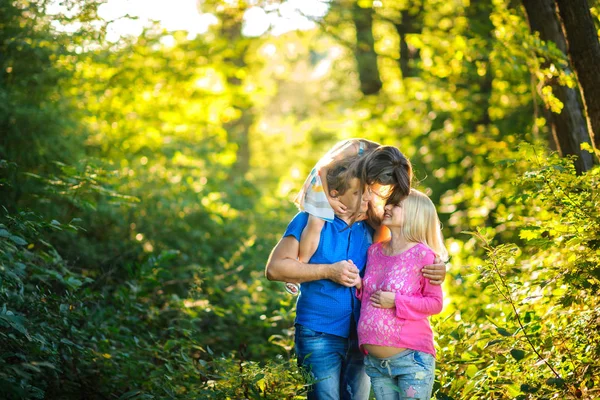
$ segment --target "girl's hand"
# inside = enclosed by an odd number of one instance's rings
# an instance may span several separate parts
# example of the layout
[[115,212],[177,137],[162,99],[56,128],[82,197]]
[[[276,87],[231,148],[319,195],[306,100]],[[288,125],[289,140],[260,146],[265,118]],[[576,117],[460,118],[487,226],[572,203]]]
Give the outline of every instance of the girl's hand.
[[338,199],[330,197],[328,199],[330,205],[336,214],[344,215],[347,211],[347,207],[341,202]]
[[378,308],[382,308],[386,309],[395,307],[395,292],[388,292],[379,290],[371,295],[370,301],[373,307]]

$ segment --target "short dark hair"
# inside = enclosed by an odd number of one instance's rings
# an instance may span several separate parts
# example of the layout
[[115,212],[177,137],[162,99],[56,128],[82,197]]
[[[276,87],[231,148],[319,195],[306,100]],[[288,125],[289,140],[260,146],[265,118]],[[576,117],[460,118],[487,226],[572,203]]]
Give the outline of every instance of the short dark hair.
[[335,190],[342,195],[348,190],[351,178],[356,178],[361,179],[361,174],[358,165],[359,156],[351,156],[353,157],[348,157],[336,162],[328,169],[326,178],[329,191]]

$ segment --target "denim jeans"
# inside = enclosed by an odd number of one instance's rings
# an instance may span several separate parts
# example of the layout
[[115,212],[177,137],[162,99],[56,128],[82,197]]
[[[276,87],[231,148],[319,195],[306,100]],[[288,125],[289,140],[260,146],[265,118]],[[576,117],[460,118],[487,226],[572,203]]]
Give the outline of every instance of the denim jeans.
[[433,355],[426,353],[407,349],[393,356],[385,358],[379,358],[368,355],[365,358],[366,372],[371,379],[374,393],[377,400],[420,399],[430,400],[434,383],[435,365],[435,359]]
[[370,382],[368,377],[365,373],[364,362],[364,357],[358,346],[355,329],[352,329],[353,333],[352,337],[347,338],[314,331],[296,323],[295,344],[299,365],[310,373],[316,382],[309,388],[308,400],[320,400],[329,399],[334,400],[347,399],[364,400],[368,399],[370,390]]

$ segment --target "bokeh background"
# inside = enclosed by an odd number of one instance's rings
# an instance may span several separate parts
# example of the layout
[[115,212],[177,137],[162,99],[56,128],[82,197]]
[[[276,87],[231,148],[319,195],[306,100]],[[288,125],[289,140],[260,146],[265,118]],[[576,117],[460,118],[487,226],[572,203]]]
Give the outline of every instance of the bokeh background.
[[265,280],[264,267],[269,253],[296,212],[291,200],[315,162],[338,140],[360,137],[399,147],[412,161],[416,174],[415,185],[429,194],[437,205],[451,257],[445,282],[445,312],[432,318],[438,349],[436,399],[600,399],[600,205],[598,155],[600,140],[600,3],[596,0],[549,1],[511,0],[246,0],[105,0],[1,0],[0,11],[0,398],[14,399],[302,399],[307,390],[293,353],[294,298],[284,292],[282,284]]

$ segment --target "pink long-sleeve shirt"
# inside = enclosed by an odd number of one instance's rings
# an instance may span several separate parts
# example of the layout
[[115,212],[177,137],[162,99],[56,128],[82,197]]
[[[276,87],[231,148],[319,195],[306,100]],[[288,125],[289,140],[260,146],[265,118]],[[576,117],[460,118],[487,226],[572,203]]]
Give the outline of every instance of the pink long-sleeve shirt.
[[[429,247],[420,243],[397,255],[388,256],[384,254],[382,243],[375,243],[369,249],[366,270],[361,289],[357,291],[357,296],[362,302],[358,331],[359,346],[366,344],[404,348],[425,352],[436,356],[432,330],[428,320],[429,316],[441,312],[443,305],[443,298],[441,286],[431,284],[421,273],[421,268],[434,262],[435,254]],[[373,307],[369,299],[377,290],[395,292],[395,307],[387,309]]]

